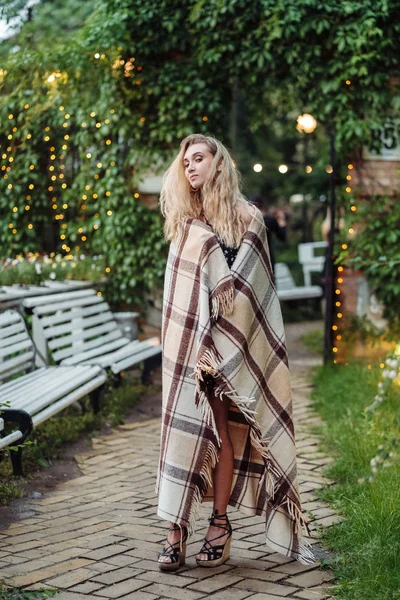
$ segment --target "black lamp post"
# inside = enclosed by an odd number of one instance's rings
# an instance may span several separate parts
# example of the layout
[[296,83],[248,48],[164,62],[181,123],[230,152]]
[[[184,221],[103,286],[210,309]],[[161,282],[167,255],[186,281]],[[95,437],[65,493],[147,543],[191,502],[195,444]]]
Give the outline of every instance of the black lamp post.
[[335,224],[336,198],[335,189],[337,178],[337,170],[335,140],[335,131],[332,122],[329,127],[330,153],[330,159],[332,170],[330,174],[329,193],[330,225],[328,240],[328,245],[326,258],[325,281],[325,294],[326,298],[325,321],[324,346],[324,363],[329,362],[332,358],[333,337],[334,297],[335,271],[334,258]]

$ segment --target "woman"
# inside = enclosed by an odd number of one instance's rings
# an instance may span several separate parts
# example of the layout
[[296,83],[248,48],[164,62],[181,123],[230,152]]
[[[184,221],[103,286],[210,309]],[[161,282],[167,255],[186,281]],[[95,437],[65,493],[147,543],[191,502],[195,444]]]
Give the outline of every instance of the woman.
[[161,197],[161,207],[165,220],[165,236],[171,243],[165,279],[162,338],[163,346],[163,413],[160,458],[156,490],[159,496],[158,515],[170,521],[167,542],[158,559],[160,570],[177,570],[185,561],[186,540],[194,528],[201,501],[213,501],[213,510],[205,540],[196,559],[198,566],[213,567],[228,561],[232,531],[227,515],[227,504],[240,509],[247,515],[263,515],[266,520],[266,542],[273,550],[307,563],[312,562],[313,556],[301,533],[305,522],[301,511],[298,489],[288,366],[280,308],[274,287],[264,224],[260,211],[248,204],[239,191],[237,173],[230,155],[223,145],[213,138],[194,133],[182,141],[180,152],[165,175]]

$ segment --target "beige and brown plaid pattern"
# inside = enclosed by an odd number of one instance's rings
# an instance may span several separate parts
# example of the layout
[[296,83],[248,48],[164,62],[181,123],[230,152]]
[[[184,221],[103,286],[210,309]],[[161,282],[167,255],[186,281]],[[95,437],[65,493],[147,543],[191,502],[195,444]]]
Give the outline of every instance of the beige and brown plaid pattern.
[[208,225],[196,219],[186,219],[178,242],[171,244],[165,280],[163,324],[163,419],[157,489],[159,496],[158,515],[193,530],[201,501],[212,500],[212,470],[218,459],[219,439],[202,375],[209,374],[214,377],[214,393],[230,397],[229,425],[234,451],[234,476],[230,504],[248,515],[262,515],[266,520],[266,543],[273,550],[307,563],[314,561],[311,550],[303,535],[305,520],[301,511],[298,487],[289,371],[281,312],[273,281],[265,228],[261,213],[257,210],[245,235],[232,268],[228,267],[217,239]]

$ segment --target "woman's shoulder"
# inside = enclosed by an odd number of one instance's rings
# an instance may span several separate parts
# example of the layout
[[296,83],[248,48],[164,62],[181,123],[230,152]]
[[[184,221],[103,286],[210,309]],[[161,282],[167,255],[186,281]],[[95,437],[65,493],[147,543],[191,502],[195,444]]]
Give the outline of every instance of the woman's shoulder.
[[237,209],[246,227],[250,227],[249,226],[257,210],[257,208],[253,205],[246,201],[242,201],[237,203]]

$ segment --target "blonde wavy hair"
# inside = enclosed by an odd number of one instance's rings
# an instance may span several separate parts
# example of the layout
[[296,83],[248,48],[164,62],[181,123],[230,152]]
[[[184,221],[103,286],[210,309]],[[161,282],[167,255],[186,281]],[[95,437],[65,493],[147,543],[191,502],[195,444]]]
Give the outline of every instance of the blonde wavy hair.
[[[166,241],[176,240],[179,235],[184,218],[205,218],[212,227],[214,232],[224,244],[230,247],[239,247],[243,236],[247,228],[240,213],[239,205],[248,203],[239,190],[239,177],[230,154],[223,144],[213,137],[200,134],[191,134],[182,140],[179,153],[165,173],[160,198],[161,212],[165,218],[164,231]],[[186,151],[192,144],[205,143],[214,157],[210,169],[209,176],[202,189],[194,190],[185,176],[185,170],[183,162]]]

